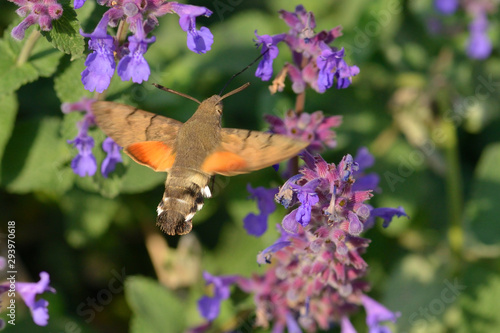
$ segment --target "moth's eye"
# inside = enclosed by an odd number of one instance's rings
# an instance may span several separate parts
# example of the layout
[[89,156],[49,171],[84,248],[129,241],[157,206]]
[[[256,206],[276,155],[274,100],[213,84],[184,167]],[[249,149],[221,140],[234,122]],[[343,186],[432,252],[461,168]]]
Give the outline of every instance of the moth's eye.
[[215,109],[216,109],[216,112],[220,115],[222,115],[222,106],[218,105],[217,105]]

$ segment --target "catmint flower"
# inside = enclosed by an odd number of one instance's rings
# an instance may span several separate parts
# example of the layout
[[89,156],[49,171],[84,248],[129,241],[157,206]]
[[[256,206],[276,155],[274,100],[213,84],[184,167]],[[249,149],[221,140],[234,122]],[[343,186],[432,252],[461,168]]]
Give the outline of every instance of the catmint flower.
[[109,136],[103,142],[102,146],[103,150],[108,154],[103,161],[101,167],[101,172],[103,176],[107,178],[109,174],[114,170],[117,163],[123,162],[120,151],[121,147],[116,144]]
[[275,211],[276,207],[273,199],[277,192],[277,189],[267,189],[263,187],[258,187],[254,189],[248,183],[247,188],[248,192],[251,194],[250,198],[257,200],[258,207],[261,213],[258,215],[251,213],[246,216],[243,221],[244,223],[244,227],[249,234],[258,237],[265,233],[267,229],[267,224],[268,216]]
[[256,42],[258,47],[262,45],[261,52],[263,56],[262,60],[260,61],[255,75],[265,81],[269,80],[271,78],[273,71],[273,60],[278,56],[279,50],[276,44],[280,42],[285,38],[285,34],[282,34],[273,36],[265,35],[259,36],[255,30]]
[[220,304],[223,300],[227,299],[230,295],[229,287],[235,282],[237,276],[220,276],[222,277],[213,276],[207,272],[203,272],[203,276],[207,284],[213,285],[213,297],[203,296],[198,302],[198,308],[200,312],[203,317],[210,321],[214,320],[218,315],[220,311]]
[[470,33],[469,39],[467,43],[467,54],[470,58],[477,59],[485,59],[489,57],[492,51],[492,45],[491,41],[488,36],[488,22],[486,14],[483,10],[477,14],[469,27]]
[[95,122],[92,114],[87,113],[82,120],[78,124],[79,131],[78,134],[74,140],[68,140],[68,143],[73,144],[78,149],[78,153],[71,163],[71,167],[75,173],[81,177],[87,176],[93,176],[97,170],[97,165],[96,160],[92,152],[94,145],[94,139],[88,135],[88,130],[91,125],[95,124]]
[[[68,113],[76,111],[85,111],[84,118],[77,124],[78,130],[78,134],[73,140],[69,140],[68,143],[73,144],[78,150],[78,154],[72,161],[71,166],[74,172],[81,177],[87,176],[93,176],[97,170],[97,163],[95,157],[92,152],[94,145],[94,139],[88,133],[89,128],[96,125],[91,106],[96,100],[84,97],[79,102],[73,103],[63,103],[61,107],[63,113]],[[110,138],[106,138],[103,143],[102,148],[107,154],[101,165],[101,173],[106,178],[115,168],[116,164],[122,162],[120,151],[120,147]]]
[[[15,282],[16,290],[30,310],[34,322],[39,326],[47,326],[49,317],[48,312],[48,302],[44,299],[40,298],[36,301],[36,296],[46,292],[50,292],[55,293],[55,289],[49,286],[50,280],[49,274],[46,272],[40,272],[40,281],[35,283],[23,282]],[[0,295],[9,290],[9,282],[0,284]]]
[[182,30],[187,32],[187,45],[190,50],[199,54],[204,53],[210,50],[213,43],[213,36],[209,29],[203,26],[200,30],[196,30],[196,17],[200,16],[204,16],[208,17],[212,15],[211,11],[204,7],[180,4],[178,3],[172,2],[172,11],[180,16],[179,23]]
[[391,332],[387,327],[380,325],[380,322],[389,321],[396,322],[397,318],[401,315],[399,312],[393,312],[389,310],[378,302],[367,296],[363,295],[361,298],[362,303],[367,313],[366,322],[369,328],[370,332]]
[[[103,0],[98,2],[109,7],[93,33],[89,34],[80,32],[82,36],[90,38],[89,47],[93,51],[87,58],[85,64],[86,68],[82,73],[82,82],[87,90],[101,93],[108,88],[116,66],[118,75],[123,81],[131,80],[136,83],[147,81],[150,75],[150,68],[144,57],[149,45],[155,41],[155,37],[147,38],[147,36],[158,23],[158,17],[170,13],[177,13],[180,17],[179,23],[182,29],[188,33],[187,44],[189,49],[197,53],[205,53],[210,50],[213,40],[213,36],[208,28],[203,27],[199,30],[196,29],[196,17],[203,15],[208,17],[213,13],[204,7],[180,4],[176,2],[168,2],[157,0]],[[117,27],[122,20],[126,20],[133,35],[128,37],[128,42],[124,43],[106,32],[108,27]],[[75,8],[81,7],[85,1],[75,0]]]
[[41,31],[50,31],[52,28],[52,21],[60,18],[63,13],[63,6],[56,1],[58,0],[8,0],[21,7],[16,11],[18,15],[25,18],[21,23],[14,27],[11,33],[12,37],[21,41],[24,38],[26,29],[35,24],[39,24]]
[[459,0],[435,0],[434,3],[436,10],[443,14],[448,15],[455,13],[458,8],[459,4]]
[[102,93],[109,85],[115,70],[115,62],[113,52],[115,51],[115,47],[113,37],[107,34],[107,26],[109,22],[109,16],[105,14],[95,29],[93,33],[87,34],[80,32],[83,36],[91,38],[89,41],[89,48],[94,51],[90,54],[89,54],[85,62],[86,69],[81,73],[82,81],[86,90]]
[[289,47],[292,54],[293,63],[287,63],[275,78],[270,88],[271,92],[282,91],[285,85],[284,81],[287,75],[292,82],[292,88],[295,93],[302,93],[307,86],[321,93],[335,85],[337,89],[347,88],[350,84],[353,77],[359,74],[359,68],[355,66],[348,66],[344,59],[344,51],[328,45],[341,35],[340,26],[327,31],[322,31],[316,34],[313,32],[316,25],[313,13],[307,12],[303,6],[299,4],[293,12],[280,10],[280,15],[290,28],[288,33],[271,36],[267,35],[257,36],[258,45],[262,45],[261,53],[264,54],[255,75],[265,81],[270,79],[273,71],[272,64],[279,51],[277,45],[282,41]]
[[308,141],[311,143],[307,148],[310,152],[318,152],[323,150],[325,146],[329,148],[335,148],[337,144],[336,137],[336,133],[332,129],[340,126],[342,120],[342,116],[331,116],[325,117],[322,111],[316,111],[311,114],[304,112],[298,114],[294,112],[287,112],[284,119],[271,115],[264,115],[265,119],[271,126],[270,130],[274,133],[280,134]]
[[[348,317],[364,306],[367,313],[367,324],[371,332],[388,330],[379,323],[388,320],[394,321],[399,315],[388,310],[365,295],[370,285],[364,280],[367,270],[367,264],[362,257],[371,240],[359,236],[361,232],[367,230],[365,223],[370,217],[371,209],[367,202],[372,196],[371,190],[353,191],[353,186],[356,182],[355,174],[359,171],[359,166],[350,155],[346,155],[338,165],[328,163],[320,156],[313,156],[305,152],[302,156],[306,164],[300,171],[300,176],[295,176],[284,184],[276,197],[277,201],[300,206],[285,217],[279,230],[282,235],[276,242],[257,255],[258,264],[273,263],[265,273],[248,278],[238,277],[233,281],[242,291],[253,294],[256,307],[256,316],[255,325],[277,333],[325,330],[329,330],[333,323],[339,323],[343,333],[355,332]],[[371,162],[367,152],[362,152],[360,160],[365,168]],[[381,211],[380,215],[392,215],[387,211]],[[405,215],[403,209],[397,209],[398,214]],[[301,219],[306,216],[310,220],[306,223]],[[289,228],[295,228],[294,232],[289,232]],[[289,198],[283,201],[282,195]],[[302,206],[303,212],[298,212]]]
[[123,82],[131,79],[136,83],[141,83],[149,78],[150,73],[150,69],[148,64],[144,58],[144,54],[147,49],[147,45],[155,41],[155,37],[147,39],[144,37],[146,36],[142,24],[138,23],[135,35],[129,37],[129,53],[120,60],[117,67],[117,72]]

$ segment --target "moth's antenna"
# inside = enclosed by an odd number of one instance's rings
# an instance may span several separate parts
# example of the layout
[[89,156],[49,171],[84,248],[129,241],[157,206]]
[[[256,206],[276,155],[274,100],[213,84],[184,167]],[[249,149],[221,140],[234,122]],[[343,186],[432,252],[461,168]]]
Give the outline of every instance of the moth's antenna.
[[225,99],[225,98],[230,96],[243,90],[247,88],[250,84],[248,81],[247,83],[246,83],[238,88],[235,89],[227,93],[221,97],[221,100]]
[[155,86],[155,87],[165,91],[171,93],[178,95],[196,102],[196,103],[200,104],[202,103],[195,98],[186,94],[179,92],[155,83],[152,84]]
[[[249,68],[256,62],[260,59],[268,52],[269,52],[269,49],[266,50],[266,51],[259,56],[242,70],[235,74],[229,79],[220,92],[219,95],[222,95],[223,92],[228,85],[230,83],[231,83],[234,78],[245,71]],[[239,89],[238,91],[240,91]],[[225,94],[224,96],[226,96]],[[246,89],[246,86],[245,87]]]

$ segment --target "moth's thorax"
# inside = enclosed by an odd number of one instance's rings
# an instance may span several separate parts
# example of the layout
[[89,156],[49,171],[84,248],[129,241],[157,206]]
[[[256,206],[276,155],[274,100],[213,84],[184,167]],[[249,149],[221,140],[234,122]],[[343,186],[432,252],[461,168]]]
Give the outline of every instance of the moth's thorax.
[[178,134],[175,148],[177,155],[175,162],[175,166],[196,167],[200,167],[206,157],[213,152],[220,142],[222,103],[219,95],[214,95],[201,103],[194,115],[180,127]]

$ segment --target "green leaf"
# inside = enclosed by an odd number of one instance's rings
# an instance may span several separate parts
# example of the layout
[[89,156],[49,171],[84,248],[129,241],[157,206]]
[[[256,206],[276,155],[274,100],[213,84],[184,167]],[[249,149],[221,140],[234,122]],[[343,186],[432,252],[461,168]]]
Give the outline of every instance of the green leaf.
[[4,95],[0,95],[0,105],[2,106],[2,110],[0,113],[0,161],[1,161],[6,146],[8,141],[11,136],[14,126],[16,115],[18,109],[18,105],[17,100],[15,94],[6,94]]
[[62,209],[66,212],[67,232],[68,242],[75,247],[80,247],[88,242],[88,241],[99,237],[106,232],[119,207],[119,201],[104,198],[100,195],[96,195],[74,191],[65,194],[61,201]]
[[84,63],[84,59],[82,58],[73,61],[65,68],[63,72],[57,75],[54,80],[54,88],[57,95],[61,102],[69,102],[71,103],[79,101],[83,96],[92,97],[93,93],[85,89],[81,81],[81,73],[85,68]]
[[[54,49],[48,41],[42,38],[36,39],[36,34],[40,34],[33,26],[27,29],[25,38],[21,41],[15,40],[11,37],[10,32],[17,22],[7,28],[2,39],[0,41],[0,95],[8,93],[16,90],[23,85],[33,81],[40,77],[50,77],[56,70],[60,59],[63,54]],[[18,64],[18,60],[24,48],[28,48],[34,43],[32,50],[29,53],[27,60]]]
[[126,279],[125,284],[125,296],[134,316],[131,327],[131,333],[150,332],[163,332],[167,331],[172,333],[183,332],[185,327],[185,316],[184,309],[185,305],[167,289],[161,285],[156,281],[149,278],[137,276],[133,276]]
[[69,145],[60,138],[59,133],[61,121],[53,116],[46,118],[21,122],[17,125],[6,148],[2,162],[1,171],[2,183],[6,185],[8,191],[15,193],[26,193],[34,191],[41,191],[48,194],[59,195],[63,193],[71,187],[73,183],[74,175],[67,166],[70,160]]
[[471,199],[467,202],[465,211],[466,221],[473,235],[480,241],[488,245],[500,243],[500,224],[495,222],[500,214],[500,206],[498,203],[498,193],[500,193],[500,174],[497,169],[500,164],[500,143],[496,143],[489,145],[484,149],[476,169],[473,181]]
[[42,31],[42,35],[55,47],[66,54],[71,54],[71,60],[81,57],[85,48],[84,37],[79,33],[80,27],[75,10],[71,7],[69,1],[60,2],[63,7],[63,15],[57,20],[52,21],[53,28],[49,31]]
[[491,264],[475,263],[464,268],[465,274],[463,280],[459,282],[462,285],[459,296],[459,304],[462,310],[461,323],[457,331],[461,333],[472,332],[496,332],[500,331],[500,318],[498,315],[498,300],[500,297],[500,280],[497,269],[494,269]]

